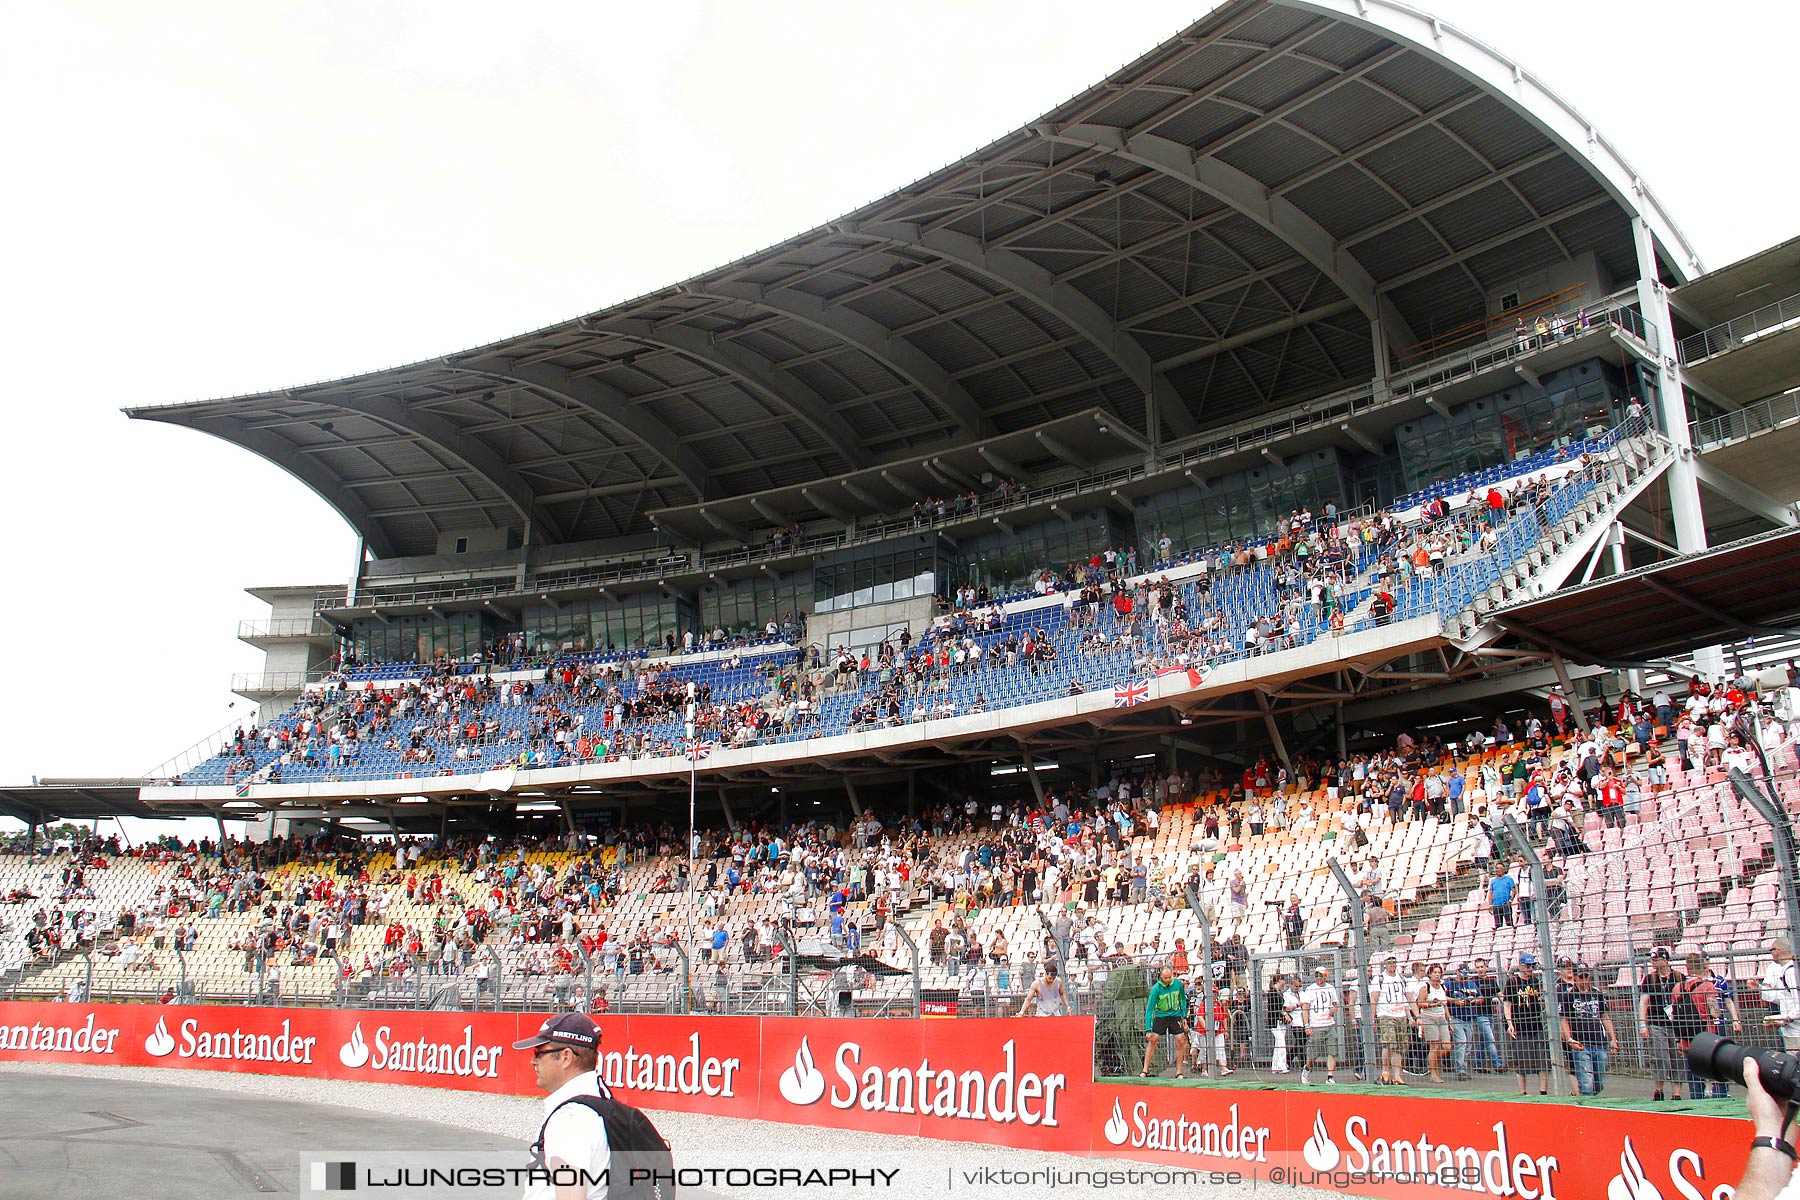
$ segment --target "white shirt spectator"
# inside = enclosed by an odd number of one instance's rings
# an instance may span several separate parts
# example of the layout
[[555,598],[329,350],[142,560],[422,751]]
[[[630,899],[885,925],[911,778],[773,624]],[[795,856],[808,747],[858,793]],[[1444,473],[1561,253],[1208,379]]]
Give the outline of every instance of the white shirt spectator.
[[[546,1122],[543,1132],[543,1155],[546,1163],[560,1162],[594,1177],[603,1177],[610,1164],[610,1151],[605,1124],[600,1115],[584,1104],[564,1104],[582,1095],[602,1096],[609,1094],[595,1073],[589,1072],[572,1078],[543,1100]],[[525,1191],[523,1200],[555,1200],[557,1189],[552,1183],[531,1184]],[[586,1193],[588,1200],[605,1200],[608,1189],[605,1182],[589,1184]]]

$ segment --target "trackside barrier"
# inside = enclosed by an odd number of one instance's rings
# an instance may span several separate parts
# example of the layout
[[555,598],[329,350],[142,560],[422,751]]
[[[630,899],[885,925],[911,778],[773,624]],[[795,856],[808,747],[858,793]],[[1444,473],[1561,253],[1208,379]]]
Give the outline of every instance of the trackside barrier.
[[[1710,1196],[1742,1174],[1748,1130],[1740,1120],[1575,1106],[1338,1094],[1290,1089],[1260,1091],[1114,1084],[1091,1080],[1094,1024],[1092,1017],[943,1021],[602,1015],[601,1073],[620,1096],[642,1107],[1139,1160],[1206,1171],[1232,1171],[1271,1182],[1306,1183],[1372,1197],[1416,1198],[1476,1194],[1531,1200],[1607,1196]],[[113,1005],[0,1002],[0,1060],[155,1066],[395,1083],[507,1094],[534,1093],[529,1053],[510,1048],[539,1025],[539,1014]]]

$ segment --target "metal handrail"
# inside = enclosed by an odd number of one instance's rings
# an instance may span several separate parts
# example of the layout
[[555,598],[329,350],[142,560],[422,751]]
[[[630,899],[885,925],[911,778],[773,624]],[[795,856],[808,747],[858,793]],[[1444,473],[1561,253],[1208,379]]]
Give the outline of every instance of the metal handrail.
[[1441,359],[1404,372],[1392,383],[1396,394],[1411,397],[1430,392],[1461,378],[1481,373],[1604,325],[1618,328],[1641,342],[1652,355],[1656,354],[1658,342],[1655,328],[1623,300],[1590,312],[1583,310],[1564,320],[1560,337],[1554,332],[1539,335],[1534,328],[1523,332],[1511,331],[1459,351],[1448,361]]
[[1705,449],[1715,445],[1742,439],[1800,419],[1800,389],[1762,400],[1693,426],[1691,436],[1695,449]]
[[1679,358],[1685,364],[1690,364],[1735,348],[1758,337],[1800,324],[1800,294],[1795,294],[1682,339],[1679,344]]
[[305,618],[239,622],[237,635],[239,639],[266,638],[288,638],[330,636],[336,633],[328,623],[317,617]]

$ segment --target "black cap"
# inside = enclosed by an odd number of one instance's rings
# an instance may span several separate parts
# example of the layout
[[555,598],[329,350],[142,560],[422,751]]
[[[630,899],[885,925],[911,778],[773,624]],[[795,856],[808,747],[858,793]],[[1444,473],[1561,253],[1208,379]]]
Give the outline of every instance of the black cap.
[[1575,969],[1577,975],[1592,975],[1595,969],[1589,964],[1585,962],[1578,963]]
[[1670,951],[1665,947],[1657,947],[1652,953],[1652,959],[1670,959]]
[[599,1029],[588,1016],[578,1013],[565,1013],[547,1019],[540,1027],[536,1034],[526,1039],[513,1043],[513,1049],[522,1050],[549,1045],[589,1049],[597,1047],[600,1039]]

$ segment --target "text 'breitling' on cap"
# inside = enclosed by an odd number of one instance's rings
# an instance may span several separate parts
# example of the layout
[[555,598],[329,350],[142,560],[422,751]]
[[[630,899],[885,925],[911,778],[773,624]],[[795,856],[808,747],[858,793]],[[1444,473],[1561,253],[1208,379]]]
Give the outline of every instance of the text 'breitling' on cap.
[[578,1013],[565,1013],[547,1019],[540,1027],[536,1034],[513,1044],[513,1049],[522,1050],[549,1045],[588,1049],[597,1047],[600,1039],[599,1029],[588,1016]]

